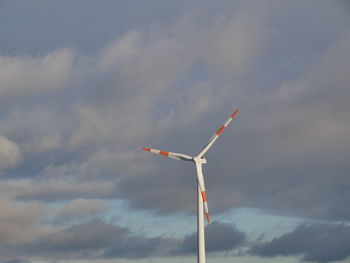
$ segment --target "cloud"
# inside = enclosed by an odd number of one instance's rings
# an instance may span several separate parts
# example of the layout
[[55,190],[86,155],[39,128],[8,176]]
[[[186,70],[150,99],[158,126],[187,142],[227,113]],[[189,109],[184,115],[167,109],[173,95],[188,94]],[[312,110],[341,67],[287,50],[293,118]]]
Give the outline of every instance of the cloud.
[[[139,151],[139,146],[149,146],[194,155],[239,102],[241,112],[207,156],[209,162],[204,169],[208,187],[208,196],[211,208],[214,212],[224,212],[236,207],[249,206],[277,213],[347,221],[350,217],[347,207],[349,199],[348,183],[349,129],[349,55],[349,32],[334,26],[335,32],[324,31],[323,16],[309,16],[314,10],[311,5],[301,14],[295,3],[289,4],[273,1],[268,4],[246,5],[216,13],[207,17],[190,12],[177,18],[173,24],[130,30],[115,35],[115,39],[93,53],[81,54],[82,50],[60,47],[34,55],[0,55],[0,97],[2,113],[0,125],[0,168],[4,175],[1,180],[0,191],[7,199],[26,200],[39,200],[43,202],[72,201],[60,212],[62,217],[73,221],[104,211],[103,204],[95,199],[117,199],[127,201],[131,208],[139,210],[152,210],[160,214],[194,213],[196,179],[193,165],[158,158]],[[115,240],[98,240],[106,250],[102,251],[93,250],[93,236],[77,253],[70,251],[72,257],[80,257],[87,251],[93,258],[102,252],[107,257],[121,256],[126,257],[168,255],[175,242],[183,253],[193,251],[194,234],[188,236],[182,241],[158,237],[154,239],[125,232],[122,236],[128,240],[118,246]],[[78,247],[83,230],[94,224],[104,232],[121,230],[103,222],[94,223],[59,230],[36,241],[36,245],[48,253],[57,247],[57,253],[67,250],[62,239]],[[223,240],[230,240],[229,247],[209,245],[213,251],[235,249],[245,238],[229,226],[212,224],[207,230],[217,232]],[[30,242],[31,232],[22,231],[23,237],[17,234],[22,225],[5,228],[8,242]],[[295,16],[302,21],[311,26],[301,29],[294,23]],[[28,223],[37,227],[37,221],[42,214],[38,213]],[[322,13],[330,10],[322,5]],[[329,19],[336,19],[333,12]],[[212,240],[218,240],[214,233]]]
[[[261,97],[262,101],[256,109],[257,116],[253,117],[255,132],[249,136],[260,140],[252,141],[252,145],[246,145],[247,149],[254,146],[255,152],[242,152],[243,158],[238,157],[237,164],[244,165],[246,174],[256,174],[247,177],[247,183],[260,182],[246,193],[262,194],[267,202],[265,208],[282,209],[283,206],[303,215],[321,217],[331,219],[348,220],[344,207],[337,207],[336,203],[340,200],[349,198],[347,192],[339,190],[346,180],[346,174],[347,166],[344,158],[349,154],[347,137],[350,133],[349,118],[344,114],[348,107],[346,100],[349,96],[348,84],[350,79],[344,68],[348,67],[350,62],[349,57],[344,55],[349,49],[349,34],[347,33],[322,59],[320,63],[300,79],[293,82],[288,81],[282,84],[280,88],[268,95]],[[267,184],[261,184],[259,177],[265,178]],[[257,195],[255,202],[260,206]],[[249,165],[249,160],[254,160],[254,163]],[[314,187],[316,180],[318,187]],[[269,155],[263,155],[266,151]]]
[[56,258],[88,258],[96,258],[100,250],[110,245],[115,239],[119,240],[127,235],[128,229],[109,224],[99,220],[95,220],[80,224],[76,224],[65,229],[55,231],[55,232],[48,235],[28,244],[24,248],[25,253],[35,255],[41,255],[44,259],[48,256]]
[[[211,252],[230,251],[242,245],[245,240],[245,234],[237,230],[234,225],[230,224],[215,222],[213,222],[205,227],[206,243],[206,251]],[[175,253],[182,254],[197,254],[197,234],[196,232],[185,236],[182,244]]]
[[[30,242],[24,243],[17,247],[14,253],[28,257],[34,256],[41,259],[49,258],[58,260],[63,259],[116,259],[120,258],[131,259],[158,257],[168,257],[196,255],[196,232],[182,238],[171,238],[164,236],[149,237],[142,235],[133,233],[129,228],[120,226],[97,219],[94,219],[87,222],[74,224],[66,228],[59,229]],[[218,222],[214,222],[206,227],[207,249],[208,253],[230,251],[240,246],[245,239],[244,234],[238,231],[233,225]]]
[[65,222],[77,219],[81,220],[85,217],[89,218],[90,217],[102,214],[107,211],[107,206],[103,200],[96,200],[78,199],[74,199],[65,205],[59,212],[56,218],[57,222]]
[[9,97],[30,95],[34,93],[47,92],[63,88],[71,76],[74,62],[74,55],[69,49],[61,49],[42,56],[33,57],[29,56],[0,56],[0,86],[1,84],[0,95],[1,98]]
[[349,237],[350,239],[350,227],[343,224],[334,225],[328,224],[315,224],[313,225],[301,225],[292,232],[285,234],[278,238],[275,238],[271,241],[256,245],[251,249],[251,253],[257,255],[265,257],[301,255],[304,261],[318,262],[323,263],[335,261],[341,261],[350,256]]
[[[154,211],[158,214],[195,213],[196,181],[193,165],[160,158],[138,151],[141,145],[193,155],[197,152],[238,104],[242,111],[207,155],[208,164],[204,168],[210,209],[217,214],[238,207],[255,207],[267,212],[332,220],[349,220],[349,156],[349,50],[350,44],[348,26],[337,4],[318,0],[317,5],[303,1],[256,1],[252,4],[241,1],[192,2],[188,1],[169,5],[157,0],[157,8],[136,8],[134,3],[126,6],[110,2],[104,5],[84,1],[86,12],[77,18],[75,10],[80,10],[82,0],[71,4],[68,12],[66,2],[34,4],[30,1],[21,7],[9,1],[2,5],[0,34],[3,40],[0,59],[0,168],[2,176],[0,186],[2,212],[0,230],[4,237],[0,255],[13,253],[4,260],[29,256],[50,259],[51,253],[58,259],[116,257],[132,258],[161,256],[190,255],[195,251],[195,233],[176,239],[161,236],[151,237],[134,233],[130,229],[98,220],[89,221],[105,211],[104,199],[125,200],[132,209]],[[233,226],[217,223],[208,226],[208,251],[229,251],[242,245],[246,237]],[[68,202],[58,215],[66,224],[50,226],[40,220],[48,214],[44,204],[54,206],[56,201]],[[9,23],[13,17],[22,17],[27,23]],[[323,258],[319,253],[315,256],[298,248],[307,258]],[[315,240],[322,240],[308,228],[304,227]],[[345,254],[329,245],[340,258]],[[135,22],[124,16],[131,13]]]
[[[170,131],[188,124],[194,133],[204,115],[217,107],[218,103],[226,94],[215,87],[215,83],[207,80],[195,82],[182,88],[178,79],[186,78],[188,71],[197,70],[197,65],[205,61],[206,66],[201,66],[204,74],[214,68],[221,69],[216,57],[205,57],[209,54],[219,52],[220,47],[214,45],[213,37],[221,43],[228,40],[232,31],[250,42],[256,42],[261,35],[256,35],[252,25],[261,26],[261,17],[249,22],[240,18],[216,18],[207,25],[195,15],[187,15],[168,28],[153,28],[151,34],[140,31],[130,31],[121,36],[94,55],[84,56],[73,50],[66,48],[57,49],[44,55],[29,56],[2,56],[2,63],[4,78],[2,96],[3,101],[11,101],[6,108],[6,117],[0,125],[0,132],[14,137],[26,157],[21,165],[13,173],[27,178],[40,177],[35,184],[25,180],[3,182],[17,189],[10,195],[20,198],[35,198],[49,200],[76,198],[84,191],[83,198],[96,198],[99,187],[88,190],[88,180],[99,181],[96,185],[104,184],[101,180],[122,179],[127,184],[129,179],[141,175],[141,171],[150,171],[154,165],[147,163],[143,154],[136,151],[142,144],[150,140],[154,134],[154,126],[158,129],[157,136],[160,142],[167,140]],[[229,52],[232,59],[236,56],[240,63],[236,63],[233,70],[239,75],[249,72],[249,68],[257,53],[255,45],[246,47],[246,53],[242,54],[240,46],[230,46]],[[121,190],[114,195],[124,199],[131,199],[131,205],[138,203],[125,191]],[[20,189],[15,185],[30,184],[29,189]],[[135,195],[134,199],[145,197]],[[171,96],[177,96],[175,102]],[[238,64],[242,64],[241,71]],[[181,207],[180,203],[174,207]]]
[[30,263],[30,261],[25,259],[16,258],[11,260],[5,261],[2,263]]
[[241,11],[232,18],[222,17],[216,21],[209,30],[203,31],[203,40],[199,42],[203,43],[203,48],[201,56],[203,63],[223,77],[228,78],[230,81],[235,80],[242,75],[244,75],[253,67],[252,63],[256,62],[266,44],[266,38],[268,34],[266,26],[266,17],[264,17],[267,13],[263,5],[257,5],[260,7],[246,5],[239,10]]
[[38,202],[18,202],[2,197],[0,200],[0,235],[1,237],[0,244],[4,246],[9,245],[17,245],[26,242],[30,241],[37,238],[50,232],[50,228],[45,226],[40,223],[40,219],[49,212],[49,208],[42,203]]
[[[256,207],[282,213],[333,219],[348,219],[349,215],[344,206],[348,199],[348,192],[341,187],[346,181],[347,162],[343,157],[348,155],[348,88],[349,78],[345,69],[349,67],[348,50],[348,32],[341,32],[317,50],[317,59],[306,56],[311,61],[304,61],[299,53],[294,61],[291,57],[299,48],[285,44],[285,27],[290,26],[289,20],[279,24],[281,14],[289,14],[288,7],[292,6],[293,17],[298,11],[294,4],[274,4],[242,5],[234,12],[204,18],[191,12],[178,18],[174,24],[141,30],[131,30],[121,35],[94,54],[82,55],[76,50],[61,48],[43,55],[2,56],[1,65],[4,73],[2,94],[4,117],[0,125],[0,133],[15,142],[25,158],[8,174],[27,178],[3,181],[13,192],[0,186],[3,192],[18,198],[40,199],[48,201],[82,198],[117,198],[129,201],[132,208],[154,210],[160,213],[193,212],[193,167],[165,160],[157,160],[138,151],[141,145],[190,154],[195,154],[231,111],[238,102],[242,109],[230,128],[207,155],[209,163],[204,170],[209,187],[208,192],[212,207],[218,211],[225,211],[238,206]],[[304,44],[306,53],[315,48],[313,38],[319,39],[321,30],[312,30],[312,35]],[[308,35],[309,31],[292,27],[293,37]],[[306,13],[300,14],[300,18],[318,26],[317,18],[309,18]],[[182,193],[176,200],[167,192]],[[8,165],[18,164],[18,159],[12,158]],[[318,188],[313,187],[315,179],[320,183]],[[275,72],[281,73],[280,78],[274,79]]]
[[103,197],[107,198],[112,196],[113,191],[115,191],[115,184],[108,181],[89,181],[85,182],[64,180],[64,179],[56,180],[58,179],[44,180],[21,179],[19,180],[5,180],[1,182],[0,189],[1,193],[12,198],[22,200],[35,200],[52,201],[67,200],[79,198]]
[[135,236],[133,237],[129,237],[125,240],[120,240],[120,242],[113,244],[111,248],[107,249],[104,254],[104,258],[144,258],[164,256],[170,256],[169,251],[172,245],[177,245],[178,241],[179,240],[159,237],[153,238],[148,238],[140,236]]
[[8,168],[15,166],[19,161],[21,158],[21,152],[19,148],[16,144],[0,134],[0,172],[5,169]]

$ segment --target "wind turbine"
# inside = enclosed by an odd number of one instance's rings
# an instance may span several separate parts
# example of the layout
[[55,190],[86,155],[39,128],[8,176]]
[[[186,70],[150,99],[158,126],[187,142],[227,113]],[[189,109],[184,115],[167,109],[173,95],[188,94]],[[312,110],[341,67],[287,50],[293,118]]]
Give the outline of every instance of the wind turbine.
[[204,207],[206,219],[208,223],[210,223],[210,219],[207,201],[206,191],[204,179],[202,171],[202,164],[206,164],[207,162],[203,156],[210,148],[229,124],[239,111],[238,108],[227,120],[216,132],[210,139],[203,149],[202,149],[198,155],[194,157],[179,153],[170,152],[143,147],[142,149],[146,151],[161,155],[178,160],[183,161],[191,161],[195,163],[197,174],[197,179],[198,183],[197,190],[197,240],[198,244],[197,249],[197,263],[205,263],[205,244],[204,221],[204,213],[203,209]]

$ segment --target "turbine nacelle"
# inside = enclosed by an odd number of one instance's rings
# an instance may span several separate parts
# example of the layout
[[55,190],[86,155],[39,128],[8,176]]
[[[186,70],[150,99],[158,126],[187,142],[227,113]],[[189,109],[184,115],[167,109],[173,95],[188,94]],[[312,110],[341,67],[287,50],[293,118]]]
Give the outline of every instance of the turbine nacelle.
[[207,160],[203,157],[197,156],[193,158],[193,160],[195,163],[206,164],[207,162]]

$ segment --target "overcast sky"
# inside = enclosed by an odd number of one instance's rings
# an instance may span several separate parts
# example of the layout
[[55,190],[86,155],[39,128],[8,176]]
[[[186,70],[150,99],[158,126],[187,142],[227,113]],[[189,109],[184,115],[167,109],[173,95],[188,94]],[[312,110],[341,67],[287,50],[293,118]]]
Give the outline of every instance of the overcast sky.
[[206,155],[208,162],[204,167],[209,207],[213,222],[206,227],[208,262],[226,263],[233,262],[293,263],[302,262],[348,262],[350,255],[350,102],[350,4],[346,1],[309,0],[219,1],[115,0],[0,0],[0,263],[68,262],[126,263],[147,262],[185,263],[195,261],[196,247],[196,180],[193,164],[181,162],[140,151],[143,146],[192,155],[197,154],[211,136],[237,107],[241,111]]

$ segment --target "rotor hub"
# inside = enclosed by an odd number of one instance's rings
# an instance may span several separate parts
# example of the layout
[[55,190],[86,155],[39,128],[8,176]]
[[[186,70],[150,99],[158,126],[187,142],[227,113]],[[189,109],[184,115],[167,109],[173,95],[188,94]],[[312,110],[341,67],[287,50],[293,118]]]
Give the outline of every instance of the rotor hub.
[[198,156],[193,158],[194,162],[201,163],[202,164],[206,164],[207,162],[207,161],[204,157],[200,157]]

